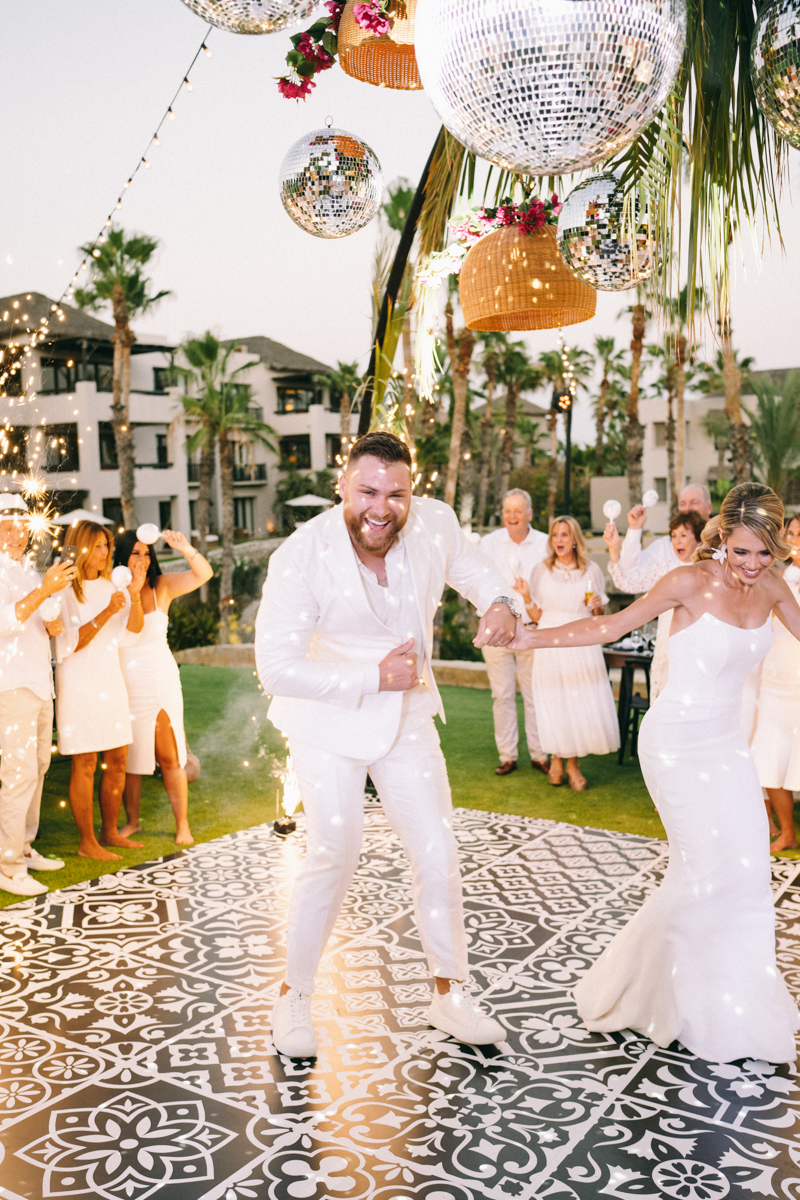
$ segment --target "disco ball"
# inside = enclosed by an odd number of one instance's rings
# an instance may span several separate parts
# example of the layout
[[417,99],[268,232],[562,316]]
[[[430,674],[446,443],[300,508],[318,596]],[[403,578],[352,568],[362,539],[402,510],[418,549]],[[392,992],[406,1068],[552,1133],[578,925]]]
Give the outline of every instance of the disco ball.
[[425,0],[417,10],[415,48],[422,84],[437,114],[453,136],[470,150],[508,170],[541,175],[564,173],[591,165],[621,148],[649,123],[667,99],[683,56],[686,28],[685,0]]
[[320,0],[182,0],[186,5],[208,23],[227,31],[243,34],[265,34],[293,27],[307,18],[318,6]]
[[[647,226],[641,221],[638,197],[632,195],[629,201],[630,213],[624,221],[625,194],[619,186],[619,179],[614,174],[601,174],[584,181],[573,190],[564,202],[558,221],[558,246],[565,263],[576,277],[596,289],[606,291],[622,291],[636,286],[651,275],[657,255],[654,244],[649,240]],[[630,240],[631,226],[635,227],[635,248],[632,249]]]
[[759,107],[778,134],[796,148],[800,148],[800,3],[796,0],[776,0],[762,11],[755,26],[751,56],[751,77]]
[[300,227],[318,237],[335,238],[347,236],[366,226],[378,212],[382,201],[383,183],[380,165],[372,150],[356,137],[340,129],[323,128],[300,139],[291,147],[283,161],[280,173],[281,199],[288,214]]

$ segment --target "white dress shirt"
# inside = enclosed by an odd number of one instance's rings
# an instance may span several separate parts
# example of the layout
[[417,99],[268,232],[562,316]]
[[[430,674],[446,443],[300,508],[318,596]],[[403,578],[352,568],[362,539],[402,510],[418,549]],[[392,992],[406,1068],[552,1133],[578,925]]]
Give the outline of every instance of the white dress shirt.
[[650,573],[654,567],[658,569],[655,577],[659,578],[683,563],[674,552],[670,536],[659,537],[643,550],[641,545],[642,529],[628,529],[622,543],[619,564],[623,572],[627,574],[643,570]]
[[547,552],[548,539],[547,535],[529,526],[525,539],[520,543],[514,542],[506,527],[499,528],[481,538],[481,549],[489,556],[508,584],[511,592],[519,598],[519,608],[522,614],[523,622],[527,624],[529,620],[522,595],[513,588],[514,580],[518,577],[524,578],[530,587],[535,567],[543,560]]
[[17,560],[0,551],[0,691],[4,692],[19,688],[27,688],[43,700],[53,699],[54,694],[49,636],[38,608],[23,624],[17,620],[15,609],[17,603],[40,585],[41,578],[26,557]]

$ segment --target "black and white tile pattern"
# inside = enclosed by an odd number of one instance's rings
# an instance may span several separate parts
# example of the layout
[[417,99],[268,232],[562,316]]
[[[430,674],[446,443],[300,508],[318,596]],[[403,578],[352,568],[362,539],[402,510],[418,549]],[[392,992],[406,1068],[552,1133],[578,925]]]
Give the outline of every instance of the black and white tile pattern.
[[[0,1199],[86,1197],[114,1200],[407,1200],[588,1200],[601,1197],[800,1200],[800,1081],[795,1070],[754,1061],[718,1066],[695,1059],[676,1044],[664,1052],[635,1035],[591,1035],[580,1025],[570,994],[576,981],[657,883],[665,864],[664,843],[623,834],[465,810],[455,815],[461,849],[473,983],[508,1030],[507,1044],[483,1050],[460,1045],[426,1025],[430,983],[411,913],[409,869],[377,803],[367,802],[363,861],[322,964],[314,1008],[321,1044],[316,1062],[290,1062],[276,1055],[270,1036],[270,1011],[283,971],[286,902],[302,852],[302,830],[281,843],[267,825],[6,909],[0,916]],[[791,987],[800,992],[800,863],[773,860],[781,964]]]

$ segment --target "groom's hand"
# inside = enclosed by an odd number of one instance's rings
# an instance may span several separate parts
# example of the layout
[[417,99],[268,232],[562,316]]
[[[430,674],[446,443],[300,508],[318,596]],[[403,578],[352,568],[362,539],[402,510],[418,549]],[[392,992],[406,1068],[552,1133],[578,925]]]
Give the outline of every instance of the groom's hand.
[[402,691],[409,690],[417,686],[420,681],[417,666],[417,654],[413,652],[414,642],[413,638],[402,645],[392,650],[379,664],[380,674],[380,682],[379,691]]
[[487,646],[494,646],[507,647],[514,638],[516,633],[516,619],[507,604],[497,603],[491,605],[480,620],[477,636],[474,640],[474,644],[478,649]]

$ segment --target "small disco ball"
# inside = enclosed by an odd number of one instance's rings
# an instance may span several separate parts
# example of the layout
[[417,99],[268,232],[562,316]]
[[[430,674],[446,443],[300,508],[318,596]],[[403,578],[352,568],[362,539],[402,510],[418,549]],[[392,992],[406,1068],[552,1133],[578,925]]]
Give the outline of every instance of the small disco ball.
[[351,134],[337,128],[323,128],[303,137],[290,148],[281,165],[280,176],[281,199],[288,214],[301,228],[318,237],[329,238],[345,237],[365,227],[377,213],[382,202],[383,182],[380,164],[370,147]]
[[751,52],[751,78],[759,107],[776,132],[794,147],[800,149],[800,3],[796,0],[776,0],[763,9],[756,23]]
[[[567,266],[575,276],[595,289],[606,291],[622,291],[636,286],[650,276],[658,256],[645,224],[641,221],[638,196],[630,196],[629,213],[625,214],[625,193],[621,190],[617,175],[607,173],[592,177],[578,185],[565,200],[558,220],[557,237],[559,250]],[[635,228],[635,247],[631,246],[630,234]]]
[[649,123],[667,99],[682,60],[686,33],[686,0],[427,0],[417,8],[415,50],[422,84],[436,112],[451,134],[470,150],[508,170],[537,175],[559,174],[590,166],[620,149]]
[[188,7],[207,22],[226,31],[243,34],[265,34],[293,27],[307,18],[318,6],[320,0],[182,0]]

